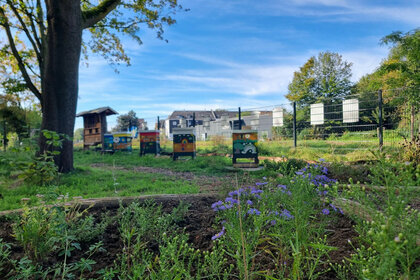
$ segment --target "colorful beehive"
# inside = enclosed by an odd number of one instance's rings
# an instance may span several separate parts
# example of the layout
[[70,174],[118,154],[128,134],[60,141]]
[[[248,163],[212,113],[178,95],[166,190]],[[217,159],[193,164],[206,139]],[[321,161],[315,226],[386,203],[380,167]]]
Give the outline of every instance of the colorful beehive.
[[147,154],[153,154],[158,155],[160,151],[160,132],[157,130],[141,130],[143,131],[139,131],[140,139],[140,156]]
[[193,128],[173,128],[173,158],[175,161],[178,157],[183,156],[190,156],[195,159],[196,153],[196,137]]
[[[258,131],[254,130],[234,130],[232,134],[233,144],[233,164],[239,167],[244,166],[257,167],[259,162],[258,157]],[[254,163],[237,163],[238,158],[254,159]]]
[[114,152],[114,148],[113,135],[111,134],[104,134],[104,142],[103,151],[106,152],[110,152],[110,153]]
[[131,133],[125,132],[117,132],[113,134],[114,150],[127,151],[132,151],[132,137]]

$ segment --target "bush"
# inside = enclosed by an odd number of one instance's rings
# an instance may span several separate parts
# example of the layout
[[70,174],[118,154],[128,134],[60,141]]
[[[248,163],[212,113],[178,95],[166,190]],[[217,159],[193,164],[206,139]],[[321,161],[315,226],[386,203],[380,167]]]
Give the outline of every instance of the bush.
[[24,179],[26,182],[34,184],[43,186],[51,183],[55,180],[58,175],[58,168],[54,161],[54,157],[61,153],[56,149],[61,147],[64,140],[69,139],[66,135],[57,133],[53,131],[43,130],[42,132],[46,140],[48,147],[43,153],[35,156],[29,161],[21,161],[16,164],[21,170],[19,177]]
[[291,158],[291,159],[284,158],[284,161],[277,162],[266,160],[264,160],[264,165],[268,170],[272,170],[280,173],[286,176],[293,175],[295,174],[295,172],[303,168],[307,165],[306,161],[298,159]]
[[[39,262],[53,252],[61,252],[69,246],[65,244],[71,240],[73,245],[76,249],[80,249],[77,244],[82,241],[91,241],[104,233],[106,227],[109,223],[110,219],[104,219],[98,224],[94,223],[94,219],[91,215],[87,215],[87,210],[80,211],[77,203],[68,207],[64,201],[61,206],[48,207],[44,205],[33,208],[25,207],[22,215],[13,227],[13,235],[17,241],[21,244],[27,257],[34,262]],[[63,201],[63,196],[58,197]]]
[[416,138],[410,141],[404,138],[404,142],[402,144],[402,148],[403,150],[401,154],[404,161],[412,163],[415,167],[420,166],[420,137],[414,137]]

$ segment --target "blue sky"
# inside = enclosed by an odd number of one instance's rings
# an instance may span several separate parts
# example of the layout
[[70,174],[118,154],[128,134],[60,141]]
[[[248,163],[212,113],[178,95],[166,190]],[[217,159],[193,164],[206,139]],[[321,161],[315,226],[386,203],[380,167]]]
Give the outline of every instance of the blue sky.
[[[78,112],[108,105],[121,114],[134,110],[139,118],[145,118],[151,127],[157,116],[165,117],[175,110],[188,110],[250,108],[278,105],[286,103],[287,87],[296,71],[312,56],[327,50],[341,54],[346,61],[353,63],[353,82],[362,76],[373,71],[386,56],[389,48],[379,45],[380,38],[394,31],[408,31],[420,26],[420,1],[402,0],[398,1],[326,0],[180,0],[180,4],[191,11],[176,14],[177,23],[165,29],[165,36],[169,43],[156,39],[154,32],[146,30],[141,35],[144,45],[138,45],[130,39],[124,39],[124,46],[131,59],[132,66],[118,66],[119,74],[100,57],[90,55],[88,68],[82,64],[80,70]],[[108,129],[116,124],[116,116],[108,117]],[[76,122],[76,128],[82,127],[82,121],[79,117]]]

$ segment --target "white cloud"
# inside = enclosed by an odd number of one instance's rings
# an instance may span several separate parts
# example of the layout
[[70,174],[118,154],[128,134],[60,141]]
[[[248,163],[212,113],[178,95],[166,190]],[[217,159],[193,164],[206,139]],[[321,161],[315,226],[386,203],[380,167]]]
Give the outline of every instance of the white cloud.
[[[188,70],[180,71],[176,74],[168,73],[158,73],[149,77],[153,79],[171,81],[177,84],[190,85],[194,87],[201,87],[212,91],[225,92],[229,92],[241,95],[250,96],[266,95],[275,93],[280,94],[285,93],[287,86],[293,75],[296,65],[284,64],[274,64],[270,65],[256,64],[250,64],[235,62],[214,57],[191,54],[178,54],[181,56],[204,63],[203,68],[197,70]],[[218,69],[210,69],[204,68],[206,65],[216,65]]]
[[346,52],[343,52],[342,55],[345,60],[353,63],[352,70],[353,75],[352,76],[352,81],[356,82],[363,76],[374,71],[379,66],[381,62],[387,55],[387,50],[383,48],[375,48],[367,50],[358,50]]

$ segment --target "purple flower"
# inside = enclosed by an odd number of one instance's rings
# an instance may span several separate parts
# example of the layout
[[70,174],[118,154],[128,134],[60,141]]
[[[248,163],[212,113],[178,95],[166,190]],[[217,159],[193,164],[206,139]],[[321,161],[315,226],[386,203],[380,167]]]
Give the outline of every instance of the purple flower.
[[327,215],[331,212],[326,208],[325,207],[322,211],[322,214]]
[[267,180],[267,177],[264,177],[261,179],[266,180]]
[[270,223],[272,226],[276,225],[276,220],[271,220]]
[[215,239],[219,238],[225,234],[225,227],[223,226],[221,231],[212,237],[211,240],[215,240]]
[[301,171],[294,172],[298,175],[303,175],[303,172],[302,171]]
[[256,185],[259,186],[268,184],[268,182],[257,182]]
[[250,208],[247,213],[251,215],[253,214],[258,215],[262,214],[261,213],[258,209],[254,208]]
[[[223,206],[225,209],[230,209],[233,208],[233,204],[228,204]],[[221,209],[222,206],[219,208],[222,210],[225,210],[223,209]]]
[[330,204],[328,205],[336,212],[337,212],[337,208],[334,206],[336,205]]
[[234,190],[236,191],[232,191],[227,194],[231,197],[233,197],[234,195],[238,195],[239,194],[238,191]]
[[282,188],[283,190],[287,190],[287,186],[286,185],[282,185],[281,184],[277,185],[278,188]]
[[318,160],[321,162],[325,162],[325,159],[321,158]]
[[318,193],[320,196],[324,196],[327,195],[328,191],[326,190],[322,191],[318,191]]
[[288,219],[292,219],[295,217],[286,209],[284,209],[280,215],[280,216],[285,218]]
[[238,202],[238,200],[231,197],[227,197],[225,200],[226,203],[237,204]]
[[251,200],[247,200],[246,202],[248,205],[252,205],[253,203]]
[[218,201],[214,203],[210,206],[212,207],[214,211],[218,211],[219,210],[219,206],[222,206],[223,204],[223,202],[222,201]]
[[237,195],[238,197],[241,193],[245,192],[245,190],[241,188],[240,189],[233,191],[229,192],[229,193],[228,195],[232,197],[232,196]]
[[259,190],[254,188],[255,189],[251,189],[251,194],[258,194],[263,193],[263,190]]

